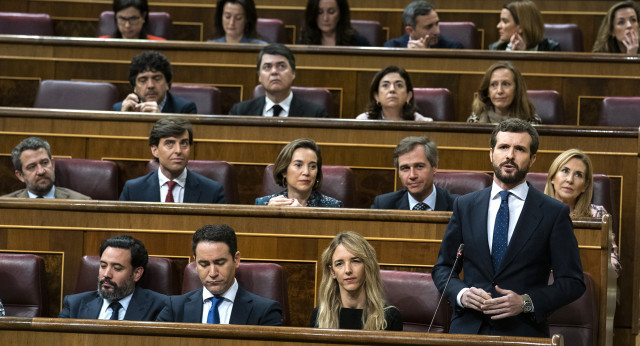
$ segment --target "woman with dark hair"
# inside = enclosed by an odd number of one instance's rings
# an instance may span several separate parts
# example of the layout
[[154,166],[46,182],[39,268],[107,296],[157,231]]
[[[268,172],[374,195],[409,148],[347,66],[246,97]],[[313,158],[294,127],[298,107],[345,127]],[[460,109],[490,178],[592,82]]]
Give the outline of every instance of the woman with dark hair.
[[[591,204],[593,193],[593,168],[591,160],[587,154],[578,149],[569,149],[561,154],[554,160],[549,169],[546,185],[544,191],[545,194],[567,204],[570,208],[571,217],[593,217],[602,218],[607,212],[605,208],[601,205]],[[613,250],[611,254],[611,263],[617,274],[619,274],[621,267],[619,260],[616,241],[612,232],[610,240]]]
[[541,124],[541,119],[535,112],[535,107],[530,101],[527,95],[527,90],[525,82],[518,69],[508,61],[502,61],[496,63],[489,67],[485,74],[475,95],[472,105],[472,113],[467,120],[467,122],[474,123],[498,123],[509,118],[519,118],[533,124]]
[[413,87],[408,73],[402,68],[391,65],[378,72],[374,77],[370,86],[370,101],[367,112],[361,114],[356,117],[357,120],[401,120],[432,121],[432,118],[426,117],[417,112],[413,95]]
[[381,330],[403,331],[402,317],[398,309],[392,306],[387,306],[383,298],[382,280],[375,250],[359,233],[348,231],[337,234],[321,255],[322,277],[319,291],[318,306],[312,312],[310,326],[315,328]]
[[297,43],[311,45],[344,46],[371,46],[370,42],[364,37],[357,33],[357,31],[351,27],[350,18],[350,13],[348,0],[308,0],[305,15],[305,22],[301,32],[301,40]]
[[165,38],[151,35],[147,33],[149,19],[148,12],[148,5],[146,0],[113,0],[113,6],[114,18],[116,26],[116,30],[114,34],[110,35],[100,36],[100,38],[115,38],[136,39],[165,40]]
[[639,54],[639,28],[638,19],[640,10],[634,1],[623,1],[612,6],[603,20],[599,29],[598,35],[593,47],[593,52],[635,54]]
[[273,176],[276,183],[285,188],[282,192],[255,199],[255,205],[310,207],[343,207],[343,203],[336,199],[324,195],[319,192],[322,182],[322,159],[320,150],[314,140],[307,138],[300,138],[289,143],[282,149],[275,161],[273,171]]
[[556,41],[543,37],[544,33],[544,23],[541,15],[534,2],[529,0],[515,0],[506,4],[501,11],[500,20],[497,26],[499,33],[499,40],[489,46],[490,50],[524,51],[524,50],[535,51],[561,51],[560,46]]
[[218,0],[216,5],[215,24],[216,33],[214,39],[210,42],[245,43],[252,43],[265,44],[266,42],[260,39],[256,31],[257,21],[257,15],[255,5],[253,0]]

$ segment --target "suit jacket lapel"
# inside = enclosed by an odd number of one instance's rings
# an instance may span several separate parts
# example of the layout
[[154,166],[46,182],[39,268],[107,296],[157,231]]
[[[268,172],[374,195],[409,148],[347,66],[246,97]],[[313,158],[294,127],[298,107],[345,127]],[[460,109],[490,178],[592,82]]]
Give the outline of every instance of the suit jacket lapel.
[[185,184],[185,188],[183,202],[186,203],[198,203],[200,194],[200,189],[198,188],[199,184],[197,179],[193,176],[193,172],[187,170],[187,176]]
[[147,308],[149,307],[148,302],[148,296],[144,293],[140,287],[136,287],[133,295],[128,306],[124,319],[125,320],[140,321],[144,320],[144,314]]
[[400,200],[398,204],[398,209],[401,210],[409,210],[408,189],[407,191],[405,188],[405,191],[402,195]]
[[162,200],[160,194],[160,188],[159,183],[158,170],[155,170],[145,178],[145,185],[149,187],[146,189],[145,193],[148,197],[147,200],[152,201],[161,202]]
[[266,96],[264,96],[259,98],[255,99],[251,102],[250,107],[248,110],[249,115],[258,115],[262,116],[263,114],[264,107],[266,102],[265,100]]
[[70,194],[68,192],[64,191],[57,187],[56,188],[54,193],[54,197],[57,199],[68,199]]
[[[473,238],[471,241],[472,244],[478,244],[481,254],[481,259],[483,263],[482,267],[486,268],[492,276],[494,272],[491,254],[488,243],[488,234],[487,229],[488,211],[491,194],[491,186],[484,189],[477,195],[472,208],[470,219],[478,225],[474,228],[478,231],[473,233]],[[466,239],[465,242],[469,242]]]
[[252,299],[246,295],[246,291],[240,286],[239,287],[234,302],[230,318],[229,324],[242,325],[246,325],[250,314],[252,309]]
[[507,251],[503,260],[498,274],[507,267],[510,262],[514,260],[525,244],[534,233],[543,216],[540,206],[542,200],[541,193],[536,190],[529,184],[529,190],[521,213],[508,246]]
[[98,319],[103,302],[103,300],[95,291],[95,294],[91,295],[79,310],[77,318],[82,319]]
[[199,289],[196,293],[192,295],[184,305],[184,311],[183,322],[190,323],[202,323],[203,304],[203,300],[202,289]]

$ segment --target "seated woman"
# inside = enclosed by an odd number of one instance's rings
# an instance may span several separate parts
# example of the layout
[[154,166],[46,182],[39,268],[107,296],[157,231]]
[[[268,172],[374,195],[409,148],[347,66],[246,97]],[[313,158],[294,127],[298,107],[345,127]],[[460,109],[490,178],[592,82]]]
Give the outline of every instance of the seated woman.
[[265,44],[266,42],[260,39],[256,31],[257,23],[257,15],[255,5],[253,0],[218,0],[216,7],[215,22],[215,27],[216,33],[214,39],[209,42],[246,43],[252,43]]
[[639,43],[638,39],[639,33],[638,17],[640,12],[637,5],[632,1],[623,1],[612,6],[603,20],[599,29],[598,35],[593,47],[593,52],[610,53],[639,54]]
[[370,102],[368,106],[368,111],[357,116],[356,120],[401,120],[432,121],[432,118],[426,117],[417,112],[413,95],[413,87],[408,73],[403,69],[393,65],[385,68],[377,73],[373,79],[370,88]]
[[475,95],[472,105],[472,113],[467,120],[467,122],[474,123],[499,123],[508,118],[514,117],[519,118],[534,124],[541,124],[541,119],[535,112],[535,107],[530,101],[527,95],[526,85],[518,69],[508,61],[494,63],[486,72]]
[[100,38],[115,38],[136,39],[165,40],[165,38],[151,35],[147,33],[149,19],[148,12],[148,7],[147,0],[113,0],[113,6],[114,18],[116,26],[116,31],[111,35],[100,36]]
[[318,328],[344,329],[385,330],[402,331],[403,323],[399,310],[392,306],[386,306],[384,300],[379,266],[377,261],[375,249],[358,233],[351,231],[341,233],[334,237],[328,248],[322,253],[321,262],[323,273],[319,291],[319,304],[312,312],[310,326]]
[[322,182],[322,159],[320,150],[313,139],[301,138],[288,143],[280,152],[274,164],[273,176],[276,183],[285,188],[282,192],[255,199],[255,205],[285,206],[301,207],[343,207],[343,203],[336,199],[324,195],[319,192]]
[[560,46],[556,41],[543,37],[544,33],[544,24],[541,15],[533,1],[525,0],[514,0],[505,5],[501,11],[500,20],[497,26],[499,33],[499,40],[489,46],[489,50],[525,51],[523,50],[536,51],[560,51]]
[[348,0],[308,0],[305,15],[305,22],[301,32],[301,40],[297,43],[309,45],[344,46],[370,46],[371,44],[365,37],[358,34],[356,30],[351,27],[350,18],[350,13]]
[[[593,183],[592,164],[589,156],[580,150],[576,149],[569,149],[558,156],[553,162],[550,167],[544,193],[568,205],[570,208],[571,217],[596,217],[600,218],[608,213],[603,206],[591,204],[593,193]],[[614,235],[612,232],[610,241],[613,249],[611,255],[611,264],[618,274],[621,269]]]

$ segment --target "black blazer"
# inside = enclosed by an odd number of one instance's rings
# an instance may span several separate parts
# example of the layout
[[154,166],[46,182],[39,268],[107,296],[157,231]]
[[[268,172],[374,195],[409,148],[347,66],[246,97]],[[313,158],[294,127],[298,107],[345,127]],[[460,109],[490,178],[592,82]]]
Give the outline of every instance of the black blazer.
[[[163,113],[170,113],[193,114],[197,114],[197,108],[195,103],[177,95],[173,95],[169,92],[166,92],[167,101],[161,111]],[[113,111],[121,111],[122,106],[122,102],[118,102],[113,105]]]
[[[322,107],[313,103],[308,102],[298,97],[294,92],[290,106],[289,117],[321,117],[325,118],[328,117],[327,111]],[[265,103],[265,96],[253,99],[234,104],[229,113],[229,115],[255,115],[262,116]]]
[[[232,309],[229,324],[244,325],[263,325],[278,326],[282,325],[282,310],[278,302],[261,297],[250,292],[239,286]],[[202,323],[203,301],[202,288],[200,288],[182,295],[169,297],[166,305],[158,317],[156,321],[175,322]]]
[[[481,327],[489,328],[491,334],[534,337],[549,337],[549,330],[546,318],[556,309],[570,303],[581,296],[585,290],[582,268],[577,241],[573,231],[568,206],[540,192],[529,184],[529,190],[521,213],[500,268],[494,271],[488,243],[487,226],[487,217],[491,187],[459,197],[454,203],[454,210],[443,239],[437,261],[432,271],[433,280],[441,293],[453,265],[459,244],[465,243],[461,269],[458,264],[444,295],[454,309],[449,333],[478,334]],[[495,290],[496,286],[521,294],[530,294],[534,307],[534,313],[519,315],[495,321],[475,310],[462,308],[457,305],[457,296],[461,289],[468,287],[477,287],[491,293],[492,297],[501,297]],[[552,269],[555,283],[548,285],[548,280]],[[460,279],[459,272],[464,270],[464,280]]]
[[[168,297],[157,292],[140,287],[136,287],[134,293],[124,316],[124,320],[141,321],[155,321],[157,317],[165,305]],[[63,302],[63,307],[58,317],[63,318],[92,319],[98,319],[103,302],[97,291],[90,291],[81,293],[65,296]]]
[[[401,190],[381,195],[375,197],[374,202],[371,208],[376,209],[390,209],[409,210],[408,191],[406,188]],[[453,202],[460,195],[452,194],[447,190],[436,186],[436,204],[433,210],[438,211],[453,211]]]
[[[183,203],[215,203],[224,204],[225,200],[224,189],[222,185],[193,171],[188,170],[185,187]],[[127,201],[161,202],[160,189],[158,177],[158,171],[154,170],[144,176],[133,179],[127,181],[119,198],[120,200]]]

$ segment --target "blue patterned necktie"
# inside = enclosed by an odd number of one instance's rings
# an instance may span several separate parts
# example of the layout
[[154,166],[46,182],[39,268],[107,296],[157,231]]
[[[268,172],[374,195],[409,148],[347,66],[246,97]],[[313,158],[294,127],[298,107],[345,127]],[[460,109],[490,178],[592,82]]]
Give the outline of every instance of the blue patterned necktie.
[[420,211],[430,210],[430,208],[426,203],[420,202],[419,202],[411,209],[414,210],[422,210]]
[[500,191],[501,203],[496,215],[494,227],[492,246],[492,257],[494,272],[498,270],[506,252],[508,244],[509,214],[508,198],[511,192],[507,191]]
[[207,321],[208,324],[220,324],[220,318],[218,308],[224,299],[223,297],[217,298],[214,296],[215,297],[211,297],[212,306],[208,314]]

